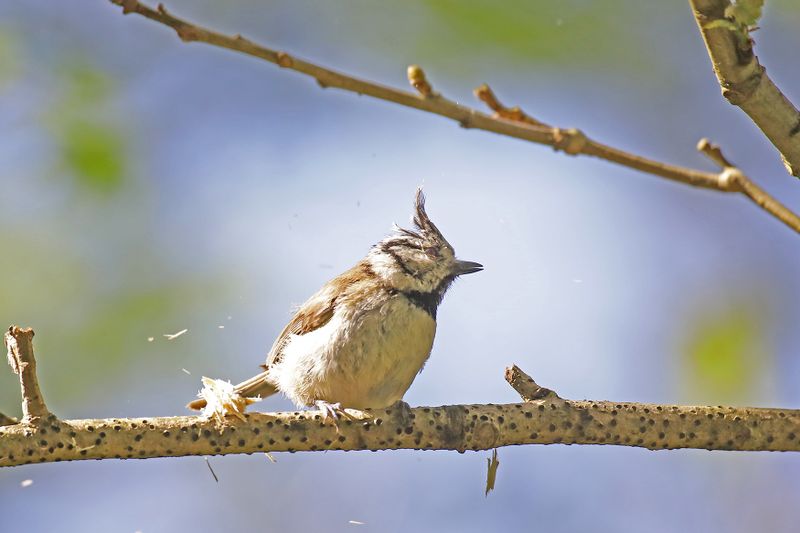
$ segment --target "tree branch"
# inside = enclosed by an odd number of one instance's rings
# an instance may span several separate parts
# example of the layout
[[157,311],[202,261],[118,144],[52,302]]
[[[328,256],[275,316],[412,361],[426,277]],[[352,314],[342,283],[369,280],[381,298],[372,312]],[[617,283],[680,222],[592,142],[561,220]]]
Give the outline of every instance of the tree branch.
[[515,365],[505,369],[505,379],[520,396],[526,402],[548,398],[555,399],[561,399],[554,391],[540,386],[528,375]]
[[716,145],[704,138],[698,142],[697,149],[722,168],[720,179],[726,182],[731,186],[738,189],[755,203],[788,225],[793,227],[797,222],[797,215],[773,198],[745,175],[723,155],[721,149]]
[[747,25],[729,15],[731,4],[729,0],[689,0],[692,9],[704,41],[723,95],[730,103],[741,108],[761,130],[780,153],[788,172],[800,178],[800,113],[797,109],[772,81],[754,53],[752,47],[753,43],[749,36]]
[[36,372],[36,364],[33,351],[32,340],[35,332],[30,328],[21,328],[17,326],[11,326],[5,334],[4,339],[7,350],[8,362],[14,372],[19,375],[22,400],[23,424],[32,424],[50,415],[41,393]]
[[[48,414],[42,402],[34,402],[23,392],[24,402],[39,406],[40,414],[37,425],[24,421],[0,427],[0,467],[36,463],[91,459],[168,457],[290,451],[415,449],[420,450],[485,450],[504,446],[528,444],[605,444],[660,449],[694,448],[720,450],[800,451],[800,410],[665,405],[562,399],[552,391],[539,386],[516,366],[506,369],[506,379],[527,401],[518,404],[456,405],[407,409],[395,407],[364,412],[362,417],[342,418],[336,426],[326,422],[319,412],[248,413],[241,418],[229,417],[221,423],[213,417],[190,416],[120,419],[60,420]],[[21,369],[27,381],[21,383],[24,392],[36,381],[34,364]],[[16,338],[32,339],[33,331],[12,327]],[[24,359],[33,363],[32,345],[28,341]]]
[[[448,99],[433,91],[421,68],[413,64],[408,70],[409,81],[420,94],[403,91],[347,75],[298,58],[287,53],[266,48],[239,35],[227,36],[193,24],[172,15],[160,3],[157,9],[153,9],[135,0],[109,0],[114,4],[122,6],[124,14],[135,13],[172,28],[183,42],[197,41],[250,55],[315,78],[322,88],[333,87],[446,117],[458,122],[462,127],[482,130],[553,147],[570,155],[582,154],[596,157],[650,174],[689,185],[724,192],[740,192],[800,234],[800,218],[741,174],[741,178],[731,181],[724,172],[718,173],[705,172],[652,160],[611,147],[590,139],[581,130],[551,127],[522,113],[517,107],[509,109],[501,107],[492,93],[491,97],[497,106],[487,99],[491,91],[486,85],[476,88],[476,93],[495,113],[491,116]],[[739,182],[743,179],[747,180],[747,187]]]

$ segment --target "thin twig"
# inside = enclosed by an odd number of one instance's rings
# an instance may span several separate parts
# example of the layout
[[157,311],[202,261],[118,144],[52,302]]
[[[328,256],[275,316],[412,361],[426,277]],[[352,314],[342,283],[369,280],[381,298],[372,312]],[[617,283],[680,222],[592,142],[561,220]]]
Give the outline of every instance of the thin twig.
[[548,398],[561,399],[554,391],[540,386],[528,375],[515,365],[505,369],[505,379],[520,396],[525,401],[532,401]]
[[476,97],[487,105],[490,109],[494,111],[494,117],[530,124],[535,126],[552,127],[534,118],[525,113],[521,108],[517,106],[509,108],[501,104],[488,84],[482,84],[473,91]]
[[797,221],[797,217],[793,212],[769,195],[724,156],[719,146],[704,138],[698,141],[697,150],[721,167],[720,179],[726,182],[729,188],[740,191],[758,205],[788,225],[793,226]]
[[4,337],[7,353],[8,361],[14,372],[19,375],[22,400],[23,424],[37,423],[40,419],[50,416],[39,387],[32,342],[34,334],[33,330],[29,328],[21,328],[17,326],[10,326]]
[[720,147],[703,137],[697,144],[696,149],[701,153],[707,157],[721,168],[733,168],[734,166],[723,154]]
[[162,4],[153,9],[135,0],[109,0],[114,4],[123,6],[123,13],[136,13],[172,28],[184,42],[197,41],[250,55],[315,78],[322,88],[333,87],[387,101],[449,118],[458,122],[462,127],[478,129],[549,146],[571,155],[583,154],[596,157],[650,174],[689,185],[725,192],[742,192],[765,210],[800,234],[800,218],[756,186],[740,189],[722,173],[705,172],[653,160],[602,144],[589,138],[580,130],[572,128],[565,129],[549,127],[526,115],[525,119],[515,115],[512,107],[505,118],[497,108],[493,117],[434,93],[421,68],[412,65],[409,74],[418,94],[400,90],[350,76],[301,59],[284,52],[263,47],[239,35],[227,36],[185,21],[170,14]]
[[[739,107],[750,117],[781,154],[788,172],[800,178],[800,113],[769,77],[753,51],[752,40],[746,27],[725,15],[731,4],[729,0],[690,0],[691,7],[703,38],[723,95],[730,103]],[[752,195],[746,192],[757,203],[768,209]],[[757,195],[762,192],[756,186],[753,194]]]

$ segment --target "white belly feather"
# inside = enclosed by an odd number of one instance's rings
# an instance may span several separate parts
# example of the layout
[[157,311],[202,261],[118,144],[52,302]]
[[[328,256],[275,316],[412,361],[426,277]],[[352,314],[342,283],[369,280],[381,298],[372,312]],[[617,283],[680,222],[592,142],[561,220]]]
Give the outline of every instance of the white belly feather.
[[317,400],[333,403],[340,402],[343,407],[360,408],[375,408],[388,406],[401,399],[429,356],[435,335],[436,324],[429,314],[398,295],[387,300],[380,306],[366,311],[340,306],[326,325],[304,335],[292,335],[282,351],[282,361],[270,368],[270,380],[298,405],[311,405]]

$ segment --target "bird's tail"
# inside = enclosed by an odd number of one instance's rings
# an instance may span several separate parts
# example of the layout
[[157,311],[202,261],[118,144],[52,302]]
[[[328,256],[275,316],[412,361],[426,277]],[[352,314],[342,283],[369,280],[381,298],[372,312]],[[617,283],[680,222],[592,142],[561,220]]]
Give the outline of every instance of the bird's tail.
[[[240,395],[244,397],[258,397],[265,398],[276,393],[277,389],[267,380],[267,371],[265,371],[244,381],[235,386],[235,391]],[[187,404],[188,409],[199,410],[205,408],[206,404],[206,399],[198,399]]]

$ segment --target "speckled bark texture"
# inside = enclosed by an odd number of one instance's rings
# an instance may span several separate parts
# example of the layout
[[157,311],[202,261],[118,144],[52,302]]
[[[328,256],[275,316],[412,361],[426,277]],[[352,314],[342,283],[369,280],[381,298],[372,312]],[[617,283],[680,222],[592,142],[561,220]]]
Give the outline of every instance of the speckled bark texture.
[[189,416],[123,419],[60,420],[48,411],[38,387],[31,330],[12,326],[5,337],[11,365],[20,375],[24,420],[0,427],[0,467],[88,459],[120,459],[294,451],[415,449],[422,450],[485,450],[504,446],[528,444],[608,444],[660,449],[695,448],[714,450],[799,451],[800,411],[780,409],[684,406],[563,400],[552,390],[542,387],[515,365],[506,369],[505,378],[523,399],[525,403],[469,405],[409,408],[406,404],[341,417],[336,425],[317,411],[239,414],[226,417]]
[[249,413],[243,422],[232,418],[223,426],[201,417],[176,417],[61,421],[51,417],[34,426],[22,424],[0,427],[0,466],[87,459],[134,458],[290,451],[417,449],[424,450],[482,450],[511,445],[530,444],[613,444],[655,449],[697,448],[714,450],[800,451],[800,411],[792,410],[721,407],[701,407],[563,400],[555,398],[515,404],[462,405],[373,411],[371,420],[340,420],[338,429],[322,419],[318,411],[273,413],[269,414]]

